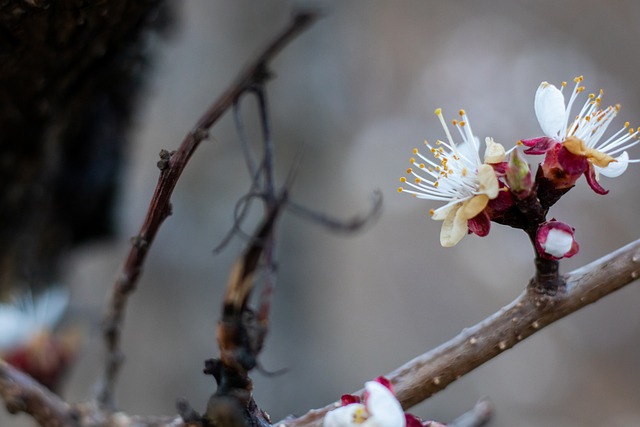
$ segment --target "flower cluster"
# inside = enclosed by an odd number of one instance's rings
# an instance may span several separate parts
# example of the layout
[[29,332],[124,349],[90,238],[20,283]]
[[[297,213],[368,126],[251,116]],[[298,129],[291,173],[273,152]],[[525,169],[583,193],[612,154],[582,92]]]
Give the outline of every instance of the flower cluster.
[[326,414],[323,423],[323,427],[436,427],[444,425],[434,422],[424,422],[413,415],[404,412],[399,402],[396,398],[390,381],[384,377],[380,377],[366,383],[364,397],[348,394],[343,395],[341,401],[342,405]]
[[[440,208],[430,210],[431,218],[443,221],[440,237],[441,246],[455,246],[466,234],[473,233],[483,237],[489,233],[490,221],[525,230],[535,244],[537,257],[551,260],[572,257],[578,250],[573,228],[554,219],[546,221],[548,210],[584,175],[589,186],[598,194],[608,193],[598,182],[599,176],[616,177],[622,174],[630,164],[640,160],[630,160],[627,150],[639,142],[640,127],[634,130],[627,121],[621,129],[606,137],[607,129],[620,110],[620,105],[602,107],[603,92],[589,95],[578,113],[574,117],[572,108],[585,89],[582,76],[574,79],[575,86],[567,102],[564,95],[566,82],[559,88],[544,81],[536,91],[534,103],[535,112],[544,136],[521,140],[508,151],[490,138],[485,139],[484,157],[480,156],[480,140],[473,134],[465,110],[460,110],[458,119],[451,122],[459,134],[457,140],[453,137],[440,108],[435,112],[443,127],[446,139],[432,144],[425,141],[428,156],[415,149],[406,173],[412,177],[402,177],[398,191],[418,198],[444,202]],[[517,146],[523,146],[525,155],[546,155],[534,175],[526,161],[518,151]]]

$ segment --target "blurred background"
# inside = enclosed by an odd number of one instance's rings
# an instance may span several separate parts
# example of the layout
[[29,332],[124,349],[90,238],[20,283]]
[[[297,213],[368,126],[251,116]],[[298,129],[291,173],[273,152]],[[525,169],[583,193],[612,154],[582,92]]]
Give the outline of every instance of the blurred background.
[[[439,344],[498,310],[519,295],[533,273],[532,250],[524,233],[494,224],[488,237],[468,236],[454,248],[439,247],[440,223],[429,219],[428,210],[438,205],[396,193],[413,147],[445,136],[433,112],[439,106],[450,120],[460,108],[466,109],[476,136],[490,136],[510,148],[519,139],[541,136],[533,109],[533,96],[541,80],[557,84],[583,74],[588,92],[605,89],[604,102],[623,106],[614,128],[627,121],[640,126],[639,37],[640,3],[632,1],[408,1],[362,1],[310,3],[322,7],[325,17],[293,42],[271,65],[276,77],[268,86],[280,183],[298,160],[300,165],[291,197],[306,206],[344,218],[366,211],[375,188],[384,194],[383,214],[373,226],[355,236],[335,235],[289,214],[280,223],[278,288],[274,297],[271,330],[261,362],[266,371],[289,370],[276,378],[254,373],[256,402],[276,420],[327,404]],[[216,356],[215,328],[229,268],[244,246],[240,238],[215,257],[212,250],[231,228],[234,204],[250,187],[231,114],[225,115],[193,157],[173,195],[173,215],[164,223],[150,252],[140,284],[127,310],[123,346],[127,359],[118,384],[118,401],[124,411],[137,414],[174,414],[176,398],[184,397],[202,411],[216,383],[202,374],[203,360]],[[117,238],[79,247],[65,260],[62,282],[72,288],[72,309],[86,322],[88,333],[81,355],[63,390],[72,402],[86,398],[101,367],[103,351],[98,324],[109,290],[144,216],[158,176],[158,151],[175,149],[205,109],[224,90],[240,69],[286,22],[296,1],[268,2],[191,0],[175,4],[176,21],[169,37],[152,40],[155,57],[127,151],[117,206]],[[411,411],[423,418],[449,422],[485,395],[496,405],[493,426],[640,426],[640,344],[640,288],[635,283],[548,328],[472,372]],[[566,273],[638,238],[640,165],[632,165],[622,177],[600,181],[611,193],[598,197],[582,179],[550,214],[575,227],[581,253],[560,265]],[[251,139],[257,148],[260,142],[253,99],[242,104]],[[630,150],[631,158],[640,158],[640,148]]]

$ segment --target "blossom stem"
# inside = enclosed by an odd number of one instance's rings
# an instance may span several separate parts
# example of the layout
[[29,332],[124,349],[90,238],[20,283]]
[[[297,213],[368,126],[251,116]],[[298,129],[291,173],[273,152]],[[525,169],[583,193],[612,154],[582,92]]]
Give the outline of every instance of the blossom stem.
[[557,294],[559,288],[566,286],[566,282],[559,274],[559,262],[555,260],[543,258],[537,255],[534,262],[536,270],[535,276],[531,280],[528,285],[528,287],[538,293],[553,296]]

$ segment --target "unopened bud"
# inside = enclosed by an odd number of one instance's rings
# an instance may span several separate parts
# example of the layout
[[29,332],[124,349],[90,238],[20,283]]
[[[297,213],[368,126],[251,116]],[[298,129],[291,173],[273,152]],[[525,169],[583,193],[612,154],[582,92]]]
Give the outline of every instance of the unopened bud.
[[566,224],[552,219],[551,221],[543,223],[538,229],[536,237],[536,247],[540,255],[544,258],[558,260],[564,258],[568,258],[576,254],[579,250],[579,246],[575,240],[574,235],[574,229]]
[[532,186],[532,178],[530,168],[528,164],[521,156],[517,150],[514,150],[511,154],[505,177],[506,181],[510,188],[512,193],[513,193],[520,198],[526,197],[530,193]]

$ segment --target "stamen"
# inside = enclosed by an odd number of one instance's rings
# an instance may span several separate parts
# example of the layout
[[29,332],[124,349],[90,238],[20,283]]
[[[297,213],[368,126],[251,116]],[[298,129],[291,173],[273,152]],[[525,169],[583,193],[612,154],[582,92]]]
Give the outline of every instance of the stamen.
[[453,152],[457,154],[457,149],[449,130],[447,125],[442,114],[442,112],[441,108],[436,108],[435,113],[440,121],[443,128],[447,137],[447,139],[451,147]]

